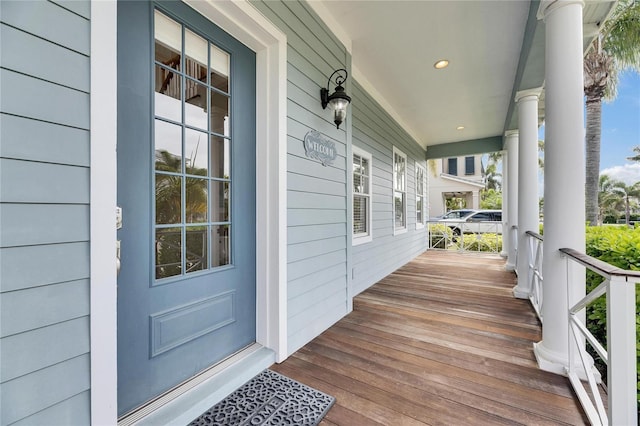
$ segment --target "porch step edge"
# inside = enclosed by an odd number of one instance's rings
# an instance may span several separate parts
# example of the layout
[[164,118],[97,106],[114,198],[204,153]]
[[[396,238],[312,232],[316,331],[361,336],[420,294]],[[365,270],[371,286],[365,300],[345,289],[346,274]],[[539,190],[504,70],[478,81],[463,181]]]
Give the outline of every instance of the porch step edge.
[[183,426],[188,424],[262,371],[275,363],[275,351],[264,347],[259,348],[245,355],[241,353],[231,364],[203,382],[149,414],[134,424],[137,426],[177,425]]

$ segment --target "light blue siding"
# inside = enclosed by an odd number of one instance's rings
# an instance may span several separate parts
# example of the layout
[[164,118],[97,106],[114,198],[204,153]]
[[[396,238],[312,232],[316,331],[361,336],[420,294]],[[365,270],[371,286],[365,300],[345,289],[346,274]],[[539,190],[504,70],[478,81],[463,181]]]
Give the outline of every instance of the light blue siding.
[[[80,70],[88,70],[89,62],[89,57],[65,48],[4,24],[0,26],[0,38],[2,42],[1,60],[4,68],[18,72],[82,91],[89,92],[90,79],[88,72],[68,72],[69,69]],[[51,65],[63,63],[69,66],[61,67]]]
[[[89,279],[89,242],[78,242],[70,243],[4,248],[0,248],[0,292],[7,292],[81,279]],[[33,267],[36,260],[38,267]]]
[[55,418],[59,425],[73,425],[84,426],[90,424],[90,412],[86,409],[90,404],[90,391],[84,391],[55,405],[42,410],[31,416],[25,418],[17,422],[13,423],[13,426],[22,426],[45,425],[49,424]]
[[0,113],[0,139],[2,143],[0,147],[0,157],[7,158],[81,166],[89,166],[90,156],[89,132],[85,130]]
[[[333,122],[331,111],[322,109],[319,98],[320,88],[326,86],[328,78],[334,70],[349,67],[349,57],[344,47],[304,1],[254,1],[254,5],[287,35],[287,115],[288,153],[287,157],[288,231],[288,351],[293,352],[345,315],[348,310],[347,233],[347,169],[351,167],[347,157],[349,143],[345,125],[338,130]],[[303,143],[305,135],[312,130],[319,131],[334,142],[338,157],[327,167],[315,160],[306,157]],[[346,84],[349,92],[351,80]]]
[[0,196],[0,341],[3,350],[0,360],[0,424],[89,424],[90,420],[90,309],[89,257],[90,119],[90,1],[4,1],[0,3]]
[[2,112],[11,114],[83,129],[89,129],[89,95],[86,93],[4,69],[0,73],[0,89],[2,93],[0,104]]
[[[2,411],[0,419],[1,423],[7,425],[12,423],[81,393],[89,389],[89,376],[78,374],[78,371],[89,371],[89,355],[85,354],[3,383],[2,394]],[[58,424],[57,420],[51,419],[50,424]]]
[[[32,34],[43,39],[88,56],[90,49],[90,23],[88,19],[61,7],[54,3],[47,1],[2,1],[2,22],[27,33]],[[77,1],[86,4],[76,6],[85,10],[90,7],[88,1]],[[64,3],[76,3],[70,1]]]
[[[64,165],[40,163],[28,161],[5,159],[0,159],[0,189],[4,202],[13,203],[52,203],[87,204],[89,200],[89,169],[85,167],[77,167]],[[15,184],[20,181],[20,185]]]
[[[353,133],[352,144],[372,154],[373,175],[372,196],[372,228],[373,238],[371,242],[355,246],[352,250],[352,274],[354,294],[359,293],[424,251],[426,247],[426,229],[416,229],[415,198],[415,162],[425,166],[426,153],[365,91],[357,82],[353,85],[352,103]],[[393,211],[392,152],[394,146],[407,154],[407,233],[394,235]]]
[[[4,382],[53,365],[89,352],[89,323],[87,316],[82,317],[8,337],[2,343],[3,368],[1,374],[1,380]],[[24,356],[28,353],[32,356]]]

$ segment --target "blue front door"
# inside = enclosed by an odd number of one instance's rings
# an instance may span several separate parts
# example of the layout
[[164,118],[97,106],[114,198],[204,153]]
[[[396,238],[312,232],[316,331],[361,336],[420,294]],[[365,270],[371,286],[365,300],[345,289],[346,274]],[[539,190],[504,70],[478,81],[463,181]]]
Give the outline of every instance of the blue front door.
[[189,7],[179,2],[120,2],[118,7],[118,203],[123,208],[123,227],[117,232],[121,245],[121,269],[118,281],[118,409],[121,416],[255,342],[255,54]]

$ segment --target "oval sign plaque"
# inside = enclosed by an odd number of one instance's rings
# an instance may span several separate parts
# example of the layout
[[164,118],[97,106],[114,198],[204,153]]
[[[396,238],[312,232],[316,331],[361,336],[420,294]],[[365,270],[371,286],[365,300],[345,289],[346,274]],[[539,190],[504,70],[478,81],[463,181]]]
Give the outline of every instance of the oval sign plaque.
[[337,154],[334,142],[330,140],[319,132],[314,130],[309,132],[305,135],[304,142],[305,152],[306,156],[320,161],[324,166],[331,165],[336,158]]

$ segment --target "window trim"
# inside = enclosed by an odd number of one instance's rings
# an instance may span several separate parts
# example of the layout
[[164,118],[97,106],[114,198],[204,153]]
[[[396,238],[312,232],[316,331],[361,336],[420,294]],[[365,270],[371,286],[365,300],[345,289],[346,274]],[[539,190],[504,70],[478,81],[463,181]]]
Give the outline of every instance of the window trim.
[[[393,212],[392,216],[393,236],[405,233],[408,231],[407,211],[407,194],[408,196],[407,188],[407,174],[408,162],[406,154],[395,146],[393,146],[392,153],[392,212]],[[396,178],[397,178],[395,170],[395,159],[396,155],[403,157],[405,166],[404,171],[404,180],[405,186],[404,191],[397,191],[399,192],[403,192],[404,196],[403,211],[404,223],[404,227],[397,227],[395,222],[396,212],[395,202],[396,184]]]
[[[368,232],[356,234],[353,231],[353,225],[351,226],[352,240],[352,246],[363,244],[373,241],[372,222],[372,183],[373,177],[372,173],[373,167],[373,159],[372,154],[352,144],[352,166],[353,164],[353,156],[357,155],[362,158],[368,160],[369,164],[369,172],[368,179],[369,177],[368,194],[355,193],[353,186],[353,184],[351,190],[352,202],[352,216],[354,205],[353,200],[356,194],[366,197],[367,221],[367,228]],[[353,168],[351,172],[353,179]]]
[[[425,227],[426,219],[425,210],[426,212],[426,191],[426,168],[420,164],[416,162],[415,165],[415,185],[416,205],[415,209],[416,217],[416,229],[422,229]],[[420,222],[418,219],[418,212],[417,203],[419,195],[423,196],[422,197],[422,218]],[[418,194],[418,170],[422,171],[422,183],[423,189],[422,193],[423,194]]]

